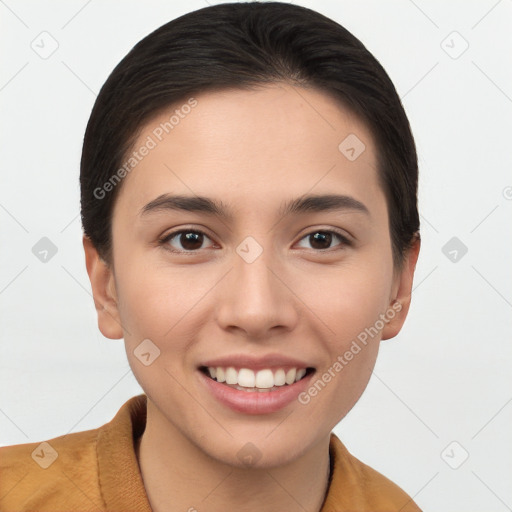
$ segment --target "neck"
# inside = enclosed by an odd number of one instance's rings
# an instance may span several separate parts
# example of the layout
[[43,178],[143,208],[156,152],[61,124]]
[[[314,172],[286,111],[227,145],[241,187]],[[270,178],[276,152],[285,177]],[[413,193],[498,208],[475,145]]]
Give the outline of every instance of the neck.
[[327,492],[330,473],[329,446],[330,434],[298,458],[284,465],[270,468],[238,468],[209,457],[167,421],[162,421],[162,417],[148,398],[147,424],[143,435],[137,439],[135,450],[150,505],[154,512],[193,511],[207,510],[211,512],[219,512],[227,510],[262,511],[320,511]]

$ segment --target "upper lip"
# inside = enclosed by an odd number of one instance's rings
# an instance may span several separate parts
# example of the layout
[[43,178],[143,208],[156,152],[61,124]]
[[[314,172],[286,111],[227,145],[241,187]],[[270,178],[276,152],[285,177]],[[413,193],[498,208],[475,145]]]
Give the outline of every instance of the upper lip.
[[198,367],[221,367],[225,368],[229,367],[244,368],[255,370],[268,369],[273,368],[277,369],[282,368],[309,368],[313,366],[303,361],[278,354],[269,354],[257,357],[258,356],[243,354],[232,354],[232,355],[220,357],[202,362]]

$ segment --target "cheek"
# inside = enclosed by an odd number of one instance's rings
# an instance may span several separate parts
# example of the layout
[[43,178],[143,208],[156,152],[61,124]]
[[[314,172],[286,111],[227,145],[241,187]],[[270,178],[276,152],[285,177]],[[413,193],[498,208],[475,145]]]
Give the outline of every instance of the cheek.
[[389,298],[391,283],[388,269],[379,262],[375,262],[371,265],[366,266],[347,265],[342,268],[315,276],[314,286],[307,291],[302,284],[303,297],[308,297],[305,301],[324,323],[327,327],[337,349],[342,350],[345,344],[358,336],[361,332],[375,324],[379,317],[389,306]]
[[[184,377],[184,369],[191,339],[194,340],[194,333],[187,330],[194,319],[194,305],[201,295],[201,291],[190,285],[182,273],[176,272],[171,274],[168,268],[150,267],[142,262],[138,265],[133,260],[125,268],[121,263],[116,270],[117,277],[121,285],[119,289],[119,311],[124,330],[125,350],[134,375],[146,394],[157,400],[165,389],[165,400],[164,407],[178,408],[183,411],[187,410],[186,394],[179,392],[180,387],[176,382],[182,382]],[[170,393],[173,388],[178,391]],[[146,358],[142,355],[149,353]]]
[[326,356],[323,367],[319,369],[315,378],[303,398],[313,417],[327,417],[331,428],[350,411],[365,389],[373,371],[378,352],[383,324],[380,316],[387,311],[391,280],[384,264],[373,261],[372,265],[348,266],[336,272],[332,271],[322,279],[316,278],[314,292],[310,290],[306,302],[325,327],[322,331],[328,335],[319,336]]
[[311,418],[324,418],[328,428],[332,429],[352,408],[361,396],[369,381],[377,358],[381,335],[379,316],[385,311],[383,307],[386,288],[365,276],[359,278],[352,273],[350,277],[340,281],[339,286],[325,289],[320,298],[316,296],[314,305],[311,309],[317,311],[322,323],[328,327],[327,336],[319,336],[319,349],[325,354],[322,367],[317,369],[317,373],[300,401],[306,408]]
[[365,389],[371,377],[378,351],[378,344],[374,343],[365,347],[360,346],[360,352],[348,350],[351,354],[351,361],[346,358],[347,351],[340,352],[339,356],[329,366],[318,371],[310,385],[298,398],[304,409],[306,420],[315,423],[321,422],[326,432],[332,430],[350,411],[358,401]]
[[169,284],[160,279],[154,270],[149,270],[145,272],[138,272],[135,266],[129,271],[119,275],[119,282],[123,282],[119,289],[119,299],[118,306],[122,322],[129,337],[138,336],[159,338],[165,330],[172,328],[173,318],[177,313],[175,305],[177,301],[173,301],[172,297],[177,295],[177,289],[171,290]]
[[195,294],[195,284],[192,288],[187,279],[187,272],[169,269],[169,266],[165,266],[155,258],[156,251],[151,255],[142,250],[133,249],[130,253],[116,258],[115,266],[116,272],[116,284],[118,288],[118,305],[124,326],[131,332],[137,331],[147,337],[151,335],[159,337],[173,326],[177,319],[185,314],[187,307]]
[[177,361],[186,361],[190,344],[194,342],[208,315],[204,310],[208,302],[209,293],[215,286],[219,276],[210,270],[201,272],[194,272],[193,267],[173,269],[156,262],[149,264],[141,260],[137,263],[134,258],[129,265],[120,264],[116,270],[119,296],[118,308],[125,333],[125,341],[127,350],[132,352],[143,339],[151,339],[161,350],[161,362],[165,361],[166,366],[177,367]]

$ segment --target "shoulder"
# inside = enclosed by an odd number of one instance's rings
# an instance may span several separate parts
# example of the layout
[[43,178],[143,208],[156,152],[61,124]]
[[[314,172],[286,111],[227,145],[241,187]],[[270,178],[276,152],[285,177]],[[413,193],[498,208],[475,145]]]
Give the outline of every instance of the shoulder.
[[44,507],[78,506],[83,511],[84,493],[89,498],[90,510],[103,506],[98,490],[96,443],[100,428],[60,436],[44,441],[0,447],[0,511],[5,512],[24,510],[44,510]]
[[76,512],[88,512],[106,510],[133,510],[150,512],[136,458],[133,442],[144,431],[146,419],[146,396],[142,394],[131,398],[123,404],[112,420],[98,428],[64,435],[40,442],[0,447],[0,512],[53,512],[57,510],[72,510]]
[[353,456],[335,435],[331,434],[330,452],[334,462],[334,466],[329,490],[326,502],[322,512],[330,512],[336,510],[353,510],[373,512],[421,512],[420,508],[416,505],[411,497],[397,485],[377,471]]

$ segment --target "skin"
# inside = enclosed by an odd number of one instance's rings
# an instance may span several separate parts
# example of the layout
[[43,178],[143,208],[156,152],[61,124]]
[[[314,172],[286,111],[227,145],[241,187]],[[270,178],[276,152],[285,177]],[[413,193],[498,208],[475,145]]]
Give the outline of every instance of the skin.
[[[148,397],[147,425],[136,452],[150,503],[154,511],[185,510],[320,510],[327,489],[330,432],[358,400],[370,379],[381,339],[392,338],[400,331],[409,308],[413,276],[420,244],[416,241],[399,272],[393,266],[386,200],[377,180],[375,145],[365,125],[327,95],[314,89],[300,89],[284,84],[272,84],[253,91],[234,90],[197,94],[198,105],[125,177],[112,215],[113,260],[105,264],[90,241],[84,236],[86,264],[97,309],[99,329],[108,339],[124,338],[131,369]],[[396,299],[403,307],[363,349],[306,406],[296,401],[275,413],[259,415],[241,414],[222,405],[200,385],[196,368],[204,360],[236,353],[263,355],[273,352],[306,360],[321,376],[350,346],[353,340],[388,310]],[[220,200],[233,211],[233,219],[223,220],[201,213],[163,211],[142,217],[140,208],[163,193],[202,195]],[[283,201],[307,194],[346,194],[365,204],[368,214],[354,210],[338,212],[311,212],[282,217],[278,211]],[[177,254],[168,250],[186,251],[179,235],[162,246],[157,239],[179,228],[198,228],[207,234],[197,252]],[[134,355],[135,348],[147,337],[161,349],[160,357],[146,367]],[[337,147],[350,134],[355,134],[367,147],[355,161],[349,161]],[[253,236],[264,250],[250,265],[235,250],[246,236]],[[353,242],[345,245],[335,237],[320,250],[308,235],[337,228]],[[252,467],[245,467],[236,453],[250,441],[262,456]],[[140,147],[158,124],[170,118],[175,105],[146,125],[134,147]]]

